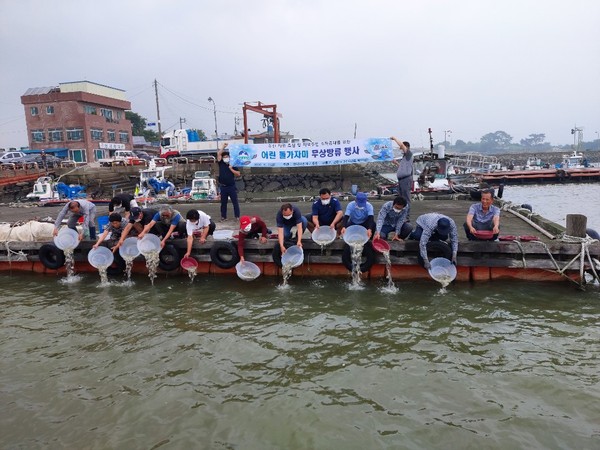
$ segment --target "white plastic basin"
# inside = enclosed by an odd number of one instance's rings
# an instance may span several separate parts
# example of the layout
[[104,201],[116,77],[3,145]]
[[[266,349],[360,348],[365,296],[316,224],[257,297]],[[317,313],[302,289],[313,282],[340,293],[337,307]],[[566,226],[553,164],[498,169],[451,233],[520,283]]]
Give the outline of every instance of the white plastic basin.
[[346,229],[343,238],[346,243],[350,245],[363,245],[367,242],[369,238],[368,239],[367,229],[360,225],[352,225]]
[[159,237],[155,235],[151,234],[147,234],[141,239],[137,239],[137,247],[141,254],[147,254],[155,252],[159,252],[161,249],[160,245],[161,241]]
[[107,268],[112,264],[114,260],[114,256],[111,250],[105,247],[100,247],[91,250],[88,254],[88,262],[94,267],[98,269],[101,268]]
[[282,256],[282,266],[290,266],[293,268],[297,267],[303,263],[304,256],[302,248],[296,245],[289,247],[286,251]]
[[257,278],[261,274],[260,269],[257,265],[251,262],[247,261],[242,262],[240,261],[235,266],[237,274],[239,278],[245,281],[251,281]]
[[79,236],[78,232],[70,228],[65,227],[60,230],[57,236],[54,237],[54,242],[57,247],[62,250],[73,250],[78,246],[79,242]]
[[450,260],[445,258],[439,257],[433,259],[430,261],[431,267],[429,270],[429,274],[431,278],[443,284],[449,283],[455,279],[457,274],[457,270]]
[[332,243],[336,238],[336,231],[328,226],[323,226],[314,230],[312,233],[312,238],[315,243],[319,245],[328,245]]
[[132,259],[137,257],[140,253],[138,246],[138,239],[135,237],[129,237],[124,240],[122,244],[119,248],[119,252],[122,257],[126,259],[128,258]]

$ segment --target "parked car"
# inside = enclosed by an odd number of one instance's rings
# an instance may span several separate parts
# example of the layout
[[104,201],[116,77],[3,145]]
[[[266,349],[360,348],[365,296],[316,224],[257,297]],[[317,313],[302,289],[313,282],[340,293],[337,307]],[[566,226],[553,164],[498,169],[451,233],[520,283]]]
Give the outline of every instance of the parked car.
[[149,161],[152,159],[152,156],[147,153],[147,152],[139,150],[134,150],[133,153],[139,158]]
[[18,151],[8,151],[0,153],[0,163],[11,163],[18,159],[26,157],[25,153]]
[[13,169],[14,168],[26,168],[35,167],[35,162],[33,159],[32,155],[26,155],[25,153],[18,151],[11,151],[0,154],[0,164],[5,168]]
[[[46,154],[46,163],[48,168],[51,168],[60,167],[61,163],[64,160],[60,158],[50,154]],[[40,154],[29,155],[32,159],[32,161],[36,162],[41,169],[44,166],[41,154]]]

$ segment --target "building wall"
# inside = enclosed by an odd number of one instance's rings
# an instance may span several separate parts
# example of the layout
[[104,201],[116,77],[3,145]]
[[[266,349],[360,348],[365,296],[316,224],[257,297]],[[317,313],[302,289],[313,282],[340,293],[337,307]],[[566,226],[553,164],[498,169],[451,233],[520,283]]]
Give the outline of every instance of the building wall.
[[[116,149],[132,149],[132,123],[125,119],[125,111],[131,109],[130,102],[115,98],[111,98],[87,92],[63,92],[55,89],[48,93],[32,95],[23,95],[20,102],[24,105],[28,135],[29,147],[34,150],[58,148],[66,148],[70,150],[70,157],[80,161],[83,157],[77,157],[79,153],[84,153],[86,162],[94,162],[100,157],[108,157]],[[82,140],[69,139],[68,129],[82,129]],[[44,139],[40,142],[34,139],[34,130],[42,130]],[[93,139],[91,129],[101,130],[101,139]],[[51,140],[51,130],[62,130],[62,140],[57,133],[52,133],[58,140]],[[97,114],[86,113],[86,106],[95,108]],[[115,141],[109,141],[109,131],[115,131]],[[128,142],[122,142],[119,133],[126,133]],[[112,117],[106,117],[102,115],[102,110],[111,111]],[[37,115],[33,115],[31,111],[32,106],[37,108]],[[53,113],[48,113],[47,107],[53,108]]]

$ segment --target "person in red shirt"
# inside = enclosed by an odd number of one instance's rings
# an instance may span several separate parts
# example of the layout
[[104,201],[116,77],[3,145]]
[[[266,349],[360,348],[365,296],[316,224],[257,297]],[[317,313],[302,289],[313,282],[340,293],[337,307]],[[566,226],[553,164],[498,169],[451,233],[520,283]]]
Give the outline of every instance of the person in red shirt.
[[238,239],[238,253],[240,257],[240,261],[245,262],[244,253],[244,247],[245,239],[249,239],[258,238],[261,233],[259,240],[260,243],[265,244],[270,233],[264,221],[259,216],[242,216],[240,219],[240,229]]

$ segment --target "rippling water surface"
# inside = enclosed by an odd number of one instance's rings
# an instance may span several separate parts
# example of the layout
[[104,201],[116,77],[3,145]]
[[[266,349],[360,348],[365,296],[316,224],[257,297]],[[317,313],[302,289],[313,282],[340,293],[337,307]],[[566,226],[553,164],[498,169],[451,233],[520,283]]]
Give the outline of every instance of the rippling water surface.
[[84,274],[78,282],[64,286],[54,276],[0,275],[2,285],[0,343],[0,441],[2,448],[214,448],[219,449],[532,448],[600,448],[600,288],[579,292],[568,284],[503,283],[453,284],[443,294],[434,282],[397,283],[398,293],[383,294],[384,280],[368,282],[362,291],[349,290],[349,280],[310,280],[291,277],[289,290],[277,289],[280,280],[260,278],[250,284],[227,276],[197,277],[192,284],[187,277],[157,278],[153,287],[143,275],[134,276],[132,285],[98,286],[99,277]]
[[518,204],[530,204],[535,212],[565,227],[567,214],[584,214],[588,219],[588,227],[600,232],[600,208],[598,202],[600,198],[600,183],[587,183],[583,184],[556,184],[529,186],[506,186],[504,192],[503,199]]

